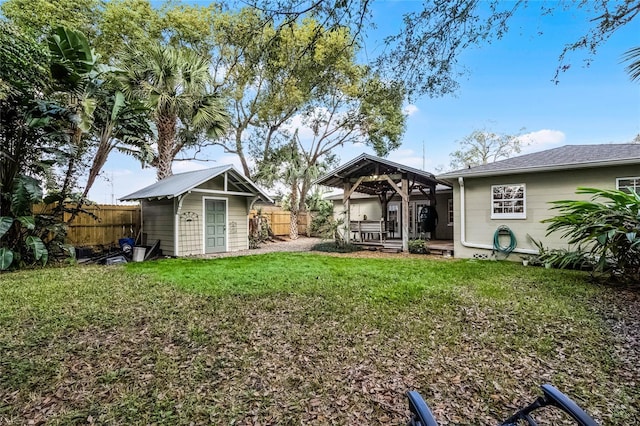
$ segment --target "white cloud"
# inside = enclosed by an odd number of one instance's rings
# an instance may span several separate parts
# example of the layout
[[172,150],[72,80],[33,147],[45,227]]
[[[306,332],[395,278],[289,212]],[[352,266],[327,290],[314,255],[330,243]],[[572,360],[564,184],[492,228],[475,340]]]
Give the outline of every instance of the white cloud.
[[519,137],[520,141],[524,144],[523,151],[528,152],[538,151],[539,150],[548,148],[562,143],[566,140],[566,136],[562,131],[547,129],[543,129],[522,135]]
[[418,112],[419,112],[419,108],[414,104],[409,104],[404,107],[403,111],[406,115],[411,116]]
[[188,160],[186,161],[174,161],[172,165],[172,172],[175,174],[187,172],[192,171],[200,170],[213,167],[215,167],[211,165],[207,165],[206,163]]
[[[414,150],[408,149],[400,149],[395,151],[391,152],[388,158],[391,161],[404,165],[418,169],[422,169],[423,165],[423,159],[421,155],[416,154]],[[425,166],[426,168],[426,161]]]

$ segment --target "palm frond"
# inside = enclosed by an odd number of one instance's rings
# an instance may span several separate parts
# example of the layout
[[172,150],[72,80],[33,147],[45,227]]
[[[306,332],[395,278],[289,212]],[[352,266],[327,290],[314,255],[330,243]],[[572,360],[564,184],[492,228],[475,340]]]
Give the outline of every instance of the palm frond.
[[640,80],[640,47],[636,47],[629,50],[624,54],[623,59],[624,62],[630,62],[630,64],[625,68],[631,78],[631,81]]

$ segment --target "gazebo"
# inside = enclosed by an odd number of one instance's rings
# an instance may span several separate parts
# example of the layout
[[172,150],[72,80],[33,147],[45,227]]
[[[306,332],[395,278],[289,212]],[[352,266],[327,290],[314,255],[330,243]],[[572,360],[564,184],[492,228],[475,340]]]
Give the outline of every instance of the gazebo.
[[451,186],[444,182],[439,180],[431,173],[406,166],[375,156],[366,154],[361,155],[332,171],[314,182],[316,184],[336,188],[343,189],[343,203],[347,212],[346,223],[347,230],[346,238],[349,242],[351,233],[350,202],[352,195],[356,192],[377,196],[381,204],[381,211],[386,215],[388,203],[394,195],[398,194],[402,201],[401,234],[403,251],[408,251],[409,233],[409,203],[411,195],[414,191],[418,191],[432,202],[435,207],[436,200],[436,184]]

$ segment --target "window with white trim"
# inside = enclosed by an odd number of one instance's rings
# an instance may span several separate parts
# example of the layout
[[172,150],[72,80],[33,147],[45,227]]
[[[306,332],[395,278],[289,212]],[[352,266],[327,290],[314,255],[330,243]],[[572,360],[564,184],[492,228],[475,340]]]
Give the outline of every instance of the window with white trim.
[[525,184],[509,184],[507,185],[493,185],[491,188],[492,205],[491,216],[492,219],[526,219],[526,191]]
[[453,201],[452,197],[448,199],[447,212],[447,222],[448,226],[453,226],[454,218]]
[[623,178],[616,178],[616,185],[617,189],[623,191],[631,193],[631,189],[637,193],[640,193],[640,177],[625,177]]

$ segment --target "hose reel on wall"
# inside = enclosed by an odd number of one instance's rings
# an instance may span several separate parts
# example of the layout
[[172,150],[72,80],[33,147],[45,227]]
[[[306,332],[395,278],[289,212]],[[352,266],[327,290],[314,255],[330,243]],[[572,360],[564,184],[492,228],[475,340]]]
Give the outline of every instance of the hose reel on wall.
[[[494,240],[493,244],[494,250],[505,255],[505,258],[509,256],[517,246],[517,242],[516,238],[514,234],[508,226],[502,225],[497,228],[494,234]],[[509,237],[509,244],[504,247],[501,243],[501,237]]]

